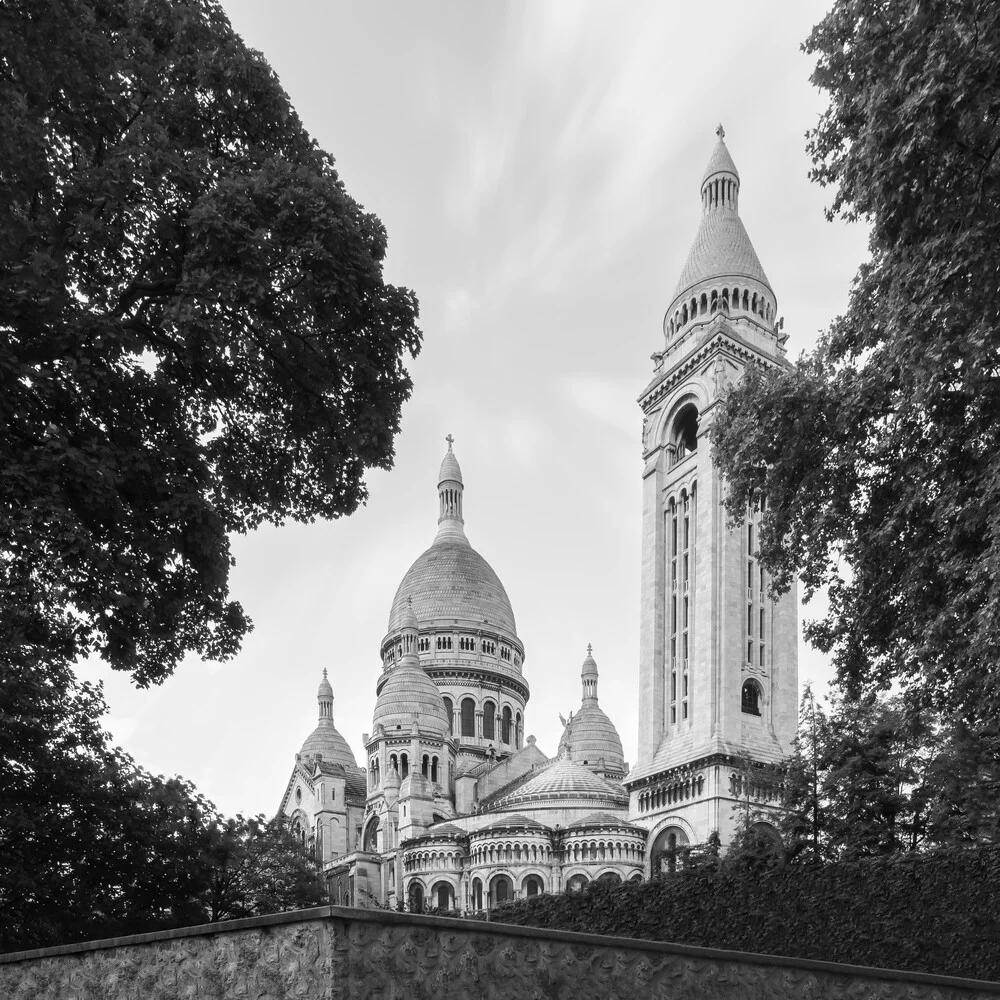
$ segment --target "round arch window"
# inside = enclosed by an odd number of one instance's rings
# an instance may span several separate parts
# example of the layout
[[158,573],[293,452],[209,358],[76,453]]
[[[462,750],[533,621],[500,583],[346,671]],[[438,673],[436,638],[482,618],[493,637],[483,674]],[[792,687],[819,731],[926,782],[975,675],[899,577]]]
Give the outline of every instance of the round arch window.
[[675,450],[675,460],[679,461],[697,450],[698,444],[698,438],[699,418],[697,409],[692,403],[683,407],[674,419],[672,438]]
[[741,712],[745,714],[761,716],[761,706],[762,694],[760,685],[754,679],[749,679],[742,685],[741,698]]

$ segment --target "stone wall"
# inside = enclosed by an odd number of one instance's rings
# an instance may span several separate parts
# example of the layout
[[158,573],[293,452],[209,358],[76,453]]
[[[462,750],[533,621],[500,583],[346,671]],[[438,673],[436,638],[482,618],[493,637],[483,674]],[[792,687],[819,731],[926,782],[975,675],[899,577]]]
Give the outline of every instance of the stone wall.
[[0,996],[7,1000],[240,1000],[332,1000],[366,998],[373,1000],[462,1000],[560,998],[568,1000],[664,998],[718,1000],[822,1000],[966,1000],[1000,996],[1000,984],[571,933],[507,926],[500,924],[324,906],[308,911],[0,956]]

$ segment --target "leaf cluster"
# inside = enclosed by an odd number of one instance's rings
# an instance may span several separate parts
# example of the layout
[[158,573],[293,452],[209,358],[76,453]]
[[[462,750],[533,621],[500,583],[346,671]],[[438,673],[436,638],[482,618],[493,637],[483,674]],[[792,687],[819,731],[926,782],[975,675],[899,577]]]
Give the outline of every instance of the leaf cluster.
[[415,296],[383,281],[386,230],[347,194],[330,157],[309,137],[263,56],[243,46],[216,0],[11,0],[0,8],[0,537],[0,646],[10,657],[63,663],[95,653],[142,685],[162,681],[188,651],[216,659],[232,655],[251,624],[239,604],[228,598],[229,534],[290,518],[302,521],[350,514],[365,498],[364,471],[390,465],[402,406],[412,387],[402,361],[420,349]]
[[729,513],[738,518],[757,492],[768,497],[759,550],[781,593],[800,575],[808,592],[828,586],[830,614],[806,627],[809,639],[833,657],[842,687],[853,697],[901,684],[927,706],[977,721],[995,717],[1000,704],[1000,421],[1000,275],[996,252],[1000,235],[1000,7],[986,0],[838,0],[804,45],[819,60],[813,78],[831,102],[809,139],[816,180],[834,189],[831,212],[866,221],[871,227],[870,256],[857,275],[846,314],[835,321],[815,351],[787,368],[751,373],[729,393],[713,426],[714,454],[727,479]]

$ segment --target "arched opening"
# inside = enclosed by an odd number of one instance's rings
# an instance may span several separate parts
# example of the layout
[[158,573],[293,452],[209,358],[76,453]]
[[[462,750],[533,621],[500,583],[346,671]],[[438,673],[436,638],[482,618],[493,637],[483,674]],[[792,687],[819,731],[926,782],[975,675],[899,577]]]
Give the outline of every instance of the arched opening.
[[566,892],[579,892],[588,884],[589,880],[585,874],[579,873],[570,878],[566,884]]
[[491,907],[513,899],[513,884],[509,876],[501,874],[494,876],[490,884],[490,903]]
[[761,715],[761,703],[762,693],[760,685],[754,679],[749,679],[742,685],[741,700],[741,713],[759,716]]
[[510,707],[506,706],[503,710],[502,719],[502,731],[501,738],[503,743],[509,745],[511,742],[512,715]]
[[523,730],[522,717],[520,712],[517,712],[515,719],[515,745],[517,749],[520,749],[522,745],[523,735]]
[[426,754],[422,756],[421,769],[421,774],[425,779],[429,777],[429,770],[430,764],[429,755]]
[[495,703],[487,699],[483,705],[483,738],[491,740],[495,738],[496,708]]
[[439,780],[438,775],[438,766],[439,762],[437,756],[433,756],[431,763],[431,781],[436,783]]
[[618,873],[613,871],[609,871],[604,873],[598,878],[598,882],[608,885],[618,885],[622,884],[622,876]]
[[377,853],[377,837],[379,826],[379,821],[378,817],[374,817],[365,828],[362,843],[362,850],[369,853]]
[[472,905],[475,910],[483,910],[483,882],[478,878],[474,878],[472,884]]
[[424,896],[423,886],[415,880],[410,883],[408,890],[408,908],[411,912],[418,913],[422,912],[423,908]]
[[475,702],[471,697],[465,697],[461,703],[461,735],[464,737],[475,737]]
[[409,769],[408,756],[406,753],[402,753],[400,757],[400,775],[401,779],[407,778],[409,774]]
[[637,872],[628,878],[628,884],[637,884],[641,883],[642,879],[642,874]]
[[448,729],[449,733],[453,733],[453,717],[454,709],[452,700],[445,696],[443,699],[448,721]]
[[680,827],[667,827],[658,834],[654,841],[650,850],[651,866],[651,876],[655,878],[667,873],[676,871],[678,854],[689,842],[686,833]]
[[672,437],[675,449],[675,461],[679,461],[697,450],[699,421],[697,408],[691,403],[682,408],[675,418]]
[[454,908],[454,893],[452,885],[445,881],[440,881],[433,886],[431,895],[435,906],[439,909],[444,910],[449,910]]
[[539,895],[544,892],[544,886],[541,878],[536,875],[527,875],[522,882],[522,895],[526,897],[531,897]]

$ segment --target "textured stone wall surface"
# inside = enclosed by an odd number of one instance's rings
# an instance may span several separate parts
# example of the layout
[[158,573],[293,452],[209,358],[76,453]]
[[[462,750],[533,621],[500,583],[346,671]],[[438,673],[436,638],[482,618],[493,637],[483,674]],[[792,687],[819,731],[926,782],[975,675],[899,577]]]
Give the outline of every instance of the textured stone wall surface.
[[782,959],[463,921],[329,908],[196,929],[0,957],[0,996],[7,1000],[254,1000],[369,998],[373,1000],[515,1000],[543,998],[635,1000],[658,998],[721,1000],[821,1000],[965,1000],[1000,996],[1000,985]]

